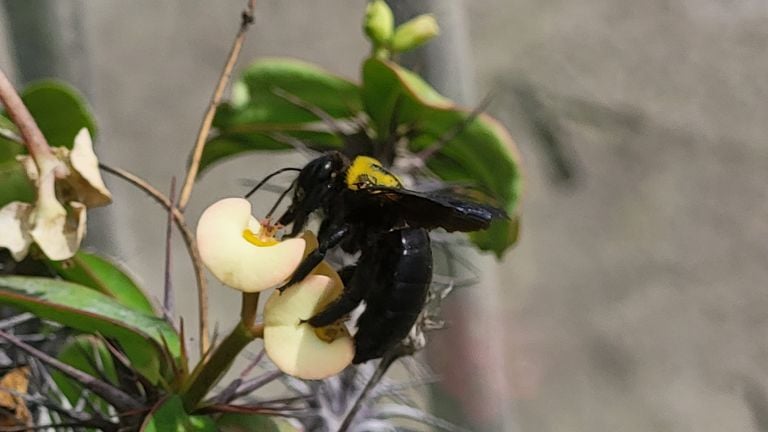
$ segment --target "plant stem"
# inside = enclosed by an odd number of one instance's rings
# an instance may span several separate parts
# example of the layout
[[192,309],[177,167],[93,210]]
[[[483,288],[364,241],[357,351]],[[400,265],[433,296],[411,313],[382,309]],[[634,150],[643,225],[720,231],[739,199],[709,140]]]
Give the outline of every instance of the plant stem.
[[0,69],[0,100],[5,107],[10,117],[18,128],[24,143],[27,147],[29,152],[38,164],[38,168],[41,161],[45,159],[54,158],[53,154],[44,136],[33,118],[4,72]]
[[165,249],[165,267],[164,282],[163,311],[166,319],[173,325],[174,305],[174,298],[171,274],[172,260],[172,227],[174,219],[173,211],[171,209],[175,207],[176,191],[176,177],[172,176],[169,197],[169,206],[166,226]]
[[253,22],[253,16],[255,5],[255,0],[249,0],[246,8],[242,13],[240,26],[220,76],[197,136],[186,178],[181,193],[178,207],[183,212],[189,201],[196,177],[198,172],[204,146],[209,133],[216,110],[221,101],[224,90],[228,82],[235,64],[238,58],[244,42],[246,31]]
[[171,201],[161,192],[143,179],[125,170],[100,163],[99,167],[103,170],[127,181],[145,192],[168,210],[172,212],[177,226],[181,233],[194,267],[198,293],[200,353],[201,357],[208,351],[209,347],[208,319],[207,282],[203,265],[194,235],[188,226],[182,212],[171,205]]
[[258,336],[241,321],[232,331],[214,350],[207,362],[198,364],[191,376],[181,395],[184,407],[187,412],[192,412],[215,384],[217,383],[230,367],[237,355],[252,341]]
[[255,323],[259,299],[259,292],[253,293],[242,293],[241,318],[241,322],[249,328],[251,328]]

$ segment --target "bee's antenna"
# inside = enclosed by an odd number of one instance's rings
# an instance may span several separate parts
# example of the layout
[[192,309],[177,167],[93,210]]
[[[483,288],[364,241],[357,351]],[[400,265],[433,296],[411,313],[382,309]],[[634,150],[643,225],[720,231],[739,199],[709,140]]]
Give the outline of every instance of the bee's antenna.
[[265,184],[269,180],[273,177],[284,172],[293,171],[300,172],[301,170],[300,168],[290,167],[286,167],[288,168],[283,168],[276,171],[268,175],[248,192],[244,197],[247,199],[248,198]]
[[266,215],[266,219],[270,219],[272,215],[278,207],[282,200],[283,200],[290,190],[292,190],[296,182],[297,181],[293,181],[290,186],[283,191],[279,197],[276,202]]

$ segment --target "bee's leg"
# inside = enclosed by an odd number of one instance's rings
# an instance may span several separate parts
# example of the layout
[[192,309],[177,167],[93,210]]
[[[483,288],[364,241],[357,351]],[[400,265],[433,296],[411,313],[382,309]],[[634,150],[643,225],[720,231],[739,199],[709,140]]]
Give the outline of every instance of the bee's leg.
[[359,276],[356,284],[354,275],[359,266],[353,266],[344,267],[339,273],[344,283],[345,289],[341,296],[331,303],[323,310],[319,312],[306,321],[314,327],[320,327],[328,325],[338,320],[349,313],[359,305],[363,298],[363,284],[359,283]]
[[302,280],[314,270],[323,260],[328,250],[339,244],[350,231],[350,225],[343,225],[332,231],[328,231],[327,238],[320,238],[318,248],[311,252],[299,265],[289,280],[281,286],[277,288],[280,292]]

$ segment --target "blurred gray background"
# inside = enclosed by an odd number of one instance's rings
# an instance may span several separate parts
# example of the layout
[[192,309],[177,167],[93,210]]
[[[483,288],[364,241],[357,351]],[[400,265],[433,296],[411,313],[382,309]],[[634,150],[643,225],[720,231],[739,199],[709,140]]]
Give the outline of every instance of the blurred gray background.
[[[465,415],[508,431],[768,431],[768,175],[768,144],[765,137],[768,107],[768,3],[764,0],[581,0],[473,0],[461,4],[476,92],[465,96],[474,104],[487,92],[495,95],[490,111],[508,125],[522,152],[527,176],[521,243],[497,266],[500,302],[489,302],[497,309],[477,314],[477,322],[493,318],[502,333],[469,332],[481,347],[502,348],[501,379],[492,383],[504,397],[493,410],[449,375],[448,390],[464,400]],[[143,176],[165,191],[173,174],[182,178],[187,155],[237,25],[243,1],[77,1],[5,0],[1,18],[0,66],[22,80],[51,75],[71,82],[88,96],[99,125],[97,152],[103,160]],[[296,56],[354,80],[367,47],[359,29],[364,1],[339,0],[319,2],[260,0],[239,66],[262,56]],[[161,292],[164,213],[141,193],[111,177],[106,179],[117,199],[113,206],[93,212],[89,242],[120,260],[157,295]],[[243,193],[243,179],[261,177],[272,167],[302,160],[285,154],[274,157],[255,156],[219,165],[200,180],[188,212],[191,221],[216,198]],[[191,269],[180,242],[173,251],[178,306],[193,311],[195,299]],[[231,311],[238,308],[239,296],[215,284],[210,293],[222,329],[229,329]],[[13,35],[27,35],[16,54],[7,43]],[[480,373],[471,365],[454,375]],[[197,327],[189,315],[186,328]]]

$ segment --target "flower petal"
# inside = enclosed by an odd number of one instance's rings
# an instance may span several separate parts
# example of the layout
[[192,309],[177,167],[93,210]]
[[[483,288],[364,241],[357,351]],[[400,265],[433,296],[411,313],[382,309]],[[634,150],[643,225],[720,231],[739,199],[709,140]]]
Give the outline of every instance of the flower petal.
[[76,253],[85,230],[86,215],[84,205],[76,202],[71,202],[72,212],[69,216],[67,210],[56,199],[54,180],[55,181],[54,171],[50,171],[45,175],[41,177],[38,192],[38,197],[33,214],[33,229],[29,233],[47,257],[53,260],[62,260],[70,258]]
[[211,272],[224,284],[244,292],[257,292],[277,286],[288,278],[295,270],[301,261],[305,246],[304,239],[291,239],[268,246],[258,246],[248,241],[243,235],[247,229],[257,236],[261,226],[251,214],[251,205],[247,200],[240,198],[226,198],[215,203],[206,209],[199,219],[197,230],[198,244],[202,260]]
[[32,208],[32,204],[15,201],[4,206],[0,211],[0,244],[0,248],[7,248],[16,261],[20,261],[26,257],[33,239],[29,234],[29,219]]
[[75,189],[78,196],[78,200],[88,207],[94,207],[103,206],[108,204],[112,201],[111,193],[106,187],[99,171],[98,160],[94,152],[91,138],[87,128],[82,128],[76,136],[74,141],[74,145],[69,155],[69,160],[74,172],[71,176],[69,180],[72,185]]
[[321,310],[338,295],[339,289],[334,280],[326,276],[313,274],[298,284],[288,289],[284,293],[274,292],[266,303],[264,311],[264,345],[267,354],[279,369],[288,374],[304,379],[321,379],[337,374],[352,362],[355,351],[353,341],[343,324],[339,333],[334,340],[329,342],[320,338],[315,328],[306,323],[301,323],[302,318],[306,320]]

